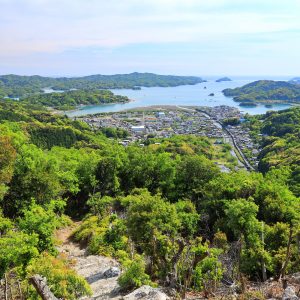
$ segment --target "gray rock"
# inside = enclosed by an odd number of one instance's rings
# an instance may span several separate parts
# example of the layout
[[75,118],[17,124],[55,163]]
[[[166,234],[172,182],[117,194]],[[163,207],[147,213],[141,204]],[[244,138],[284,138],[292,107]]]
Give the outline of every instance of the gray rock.
[[110,278],[119,276],[121,274],[121,270],[117,267],[112,267],[108,269],[103,273],[104,278],[105,277],[106,278]]
[[300,272],[299,272],[292,274],[290,277],[290,278],[293,283],[300,284]]
[[292,286],[288,286],[284,291],[282,298],[282,300],[299,300],[299,296],[298,298],[295,291],[295,288]]
[[169,300],[169,297],[164,293],[159,290],[160,289],[150,287],[150,286],[145,285],[143,286],[129,294],[123,297],[124,300]]

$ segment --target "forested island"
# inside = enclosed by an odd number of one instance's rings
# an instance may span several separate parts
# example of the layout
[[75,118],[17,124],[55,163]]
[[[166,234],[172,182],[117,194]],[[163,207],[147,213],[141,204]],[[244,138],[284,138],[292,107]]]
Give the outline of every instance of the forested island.
[[[108,130],[96,129],[81,121],[50,113],[46,108],[33,102],[0,101],[0,278],[18,281],[24,299],[37,299],[37,292],[30,283],[32,275],[39,274],[46,278],[51,290],[57,298],[76,299],[93,293],[84,277],[78,275],[66,253],[60,254],[55,233],[62,228],[73,226],[70,238],[84,246],[88,255],[109,257],[118,262],[120,271],[117,280],[122,294],[127,293],[143,285],[162,286],[180,298],[188,297],[191,293],[200,297],[214,297],[221,287],[226,296],[239,294],[244,299],[262,299],[266,296],[274,298],[276,293],[283,293],[280,283],[272,290],[268,280],[265,291],[261,289],[262,282],[271,278],[283,278],[299,270],[299,234],[300,216],[299,159],[300,109],[296,108],[259,116],[246,116],[245,126],[249,127],[261,146],[259,172],[236,171],[222,172],[215,162],[216,158],[231,150],[230,146],[221,142],[192,134],[162,138],[156,138],[150,135],[126,147],[119,143],[120,137]],[[244,281],[260,282],[256,288],[248,289]],[[73,219],[82,221],[74,223]]]
[[79,77],[63,77],[55,78],[51,77],[33,76],[5,75],[0,75],[0,96],[15,97],[21,98],[27,96],[37,93],[42,93],[44,88],[50,87],[55,90],[61,90],[66,91],[72,89],[120,89],[124,88],[131,89],[138,89],[141,87],[172,87],[182,85],[193,85],[199,83],[204,82],[203,78],[192,76],[159,75],[150,73],[136,73],[109,75],[94,75]]
[[28,103],[33,104],[37,104],[45,106],[54,108],[60,110],[69,110],[77,108],[80,105],[95,105],[99,104],[120,103],[124,103],[129,102],[128,97],[113,94],[110,90],[73,90],[60,93],[50,93],[34,95],[22,99],[22,101]]
[[300,85],[294,84],[289,82],[281,81],[259,80],[234,89],[227,89],[223,90],[224,95],[229,97],[233,97],[234,101],[236,101],[244,104],[267,103],[298,103],[300,100]]
[[217,78],[216,82],[220,82],[229,81],[233,81],[228,77],[223,77],[218,79]]

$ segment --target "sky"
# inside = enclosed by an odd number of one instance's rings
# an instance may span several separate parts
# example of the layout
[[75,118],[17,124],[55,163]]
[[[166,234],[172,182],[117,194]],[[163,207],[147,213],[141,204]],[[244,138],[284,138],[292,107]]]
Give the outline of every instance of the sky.
[[195,75],[199,76],[220,75],[269,75],[300,76],[300,0],[144,0],[0,0],[0,74],[11,74],[57,76],[77,76],[93,74],[108,74],[138,72],[152,72],[162,74]]

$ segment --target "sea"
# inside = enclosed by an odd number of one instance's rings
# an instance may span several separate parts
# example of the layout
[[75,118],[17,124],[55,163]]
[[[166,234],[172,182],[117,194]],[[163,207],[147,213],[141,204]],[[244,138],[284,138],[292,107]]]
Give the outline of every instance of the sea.
[[281,110],[289,108],[290,104],[273,104],[271,108],[267,107],[263,104],[259,104],[255,107],[251,107],[239,106],[239,103],[235,102],[232,97],[225,97],[221,91],[227,88],[233,88],[240,87],[253,81],[262,79],[277,80],[281,80],[286,81],[292,79],[285,77],[230,77],[232,81],[215,82],[219,77],[204,77],[202,78],[208,82],[204,82],[194,85],[188,85],[173,87],[142,87],[141,90],[123,89],[115,89],[111,91],[116,94],[126,96],[131,100],[129,103],[119,104],[90,105],[81,107],[74,111],[66,112],[67,115],[71,117],[80,116],[90,114],[116,112],[136,108],[156,105],[189,106],[207,106],[211,107],[225,105],[239,108],[240,111],[244,113],[248,113],[252,115],[257,114],[262,114],[270,110]]

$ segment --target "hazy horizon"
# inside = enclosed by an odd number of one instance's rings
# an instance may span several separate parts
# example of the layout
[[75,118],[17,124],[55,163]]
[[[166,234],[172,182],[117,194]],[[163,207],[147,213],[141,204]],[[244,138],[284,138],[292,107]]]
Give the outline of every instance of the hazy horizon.
[[88,0],[0,0],[1,9],[0,14],[1,41],[0,56],[0,74],[38,75],[56,77],[83,76],[93,74],[120,74],[136,72],[149,72],[159,74],[190,75],[203,77],[216,76],[291,77],[300,76],[300,2],[296,0],[285,1],[269,0],[262,1],[216,0],[205,1],[199,0],[126,0],[120,1]]
[[0,76],[12,75],[25,76],[37,76],[55,78],[75,78],[98,75],[124,75],[134,73],[150,73],[158,75],[183,76],[193,76],[202,78],[204,80],[213,80],[218,79],[224,77],[228,77],[231,79],[251,79],[256,80],[254,79],[277,80],[289,80],[300,76],[294,75],[254,75],[252,74],[248,75],[242,74],[244,75],[230,75],[226,74],[212,75],[191,74],[165,73],[161,72],[159,73],[143,71],[138,72],[136,71],[132,71],[134,72],[120,73],[99,73],[76,75],[66,75],[62,74],[54,75],[44,75],[32,73],[33,74],[11,73],[1,73]]

